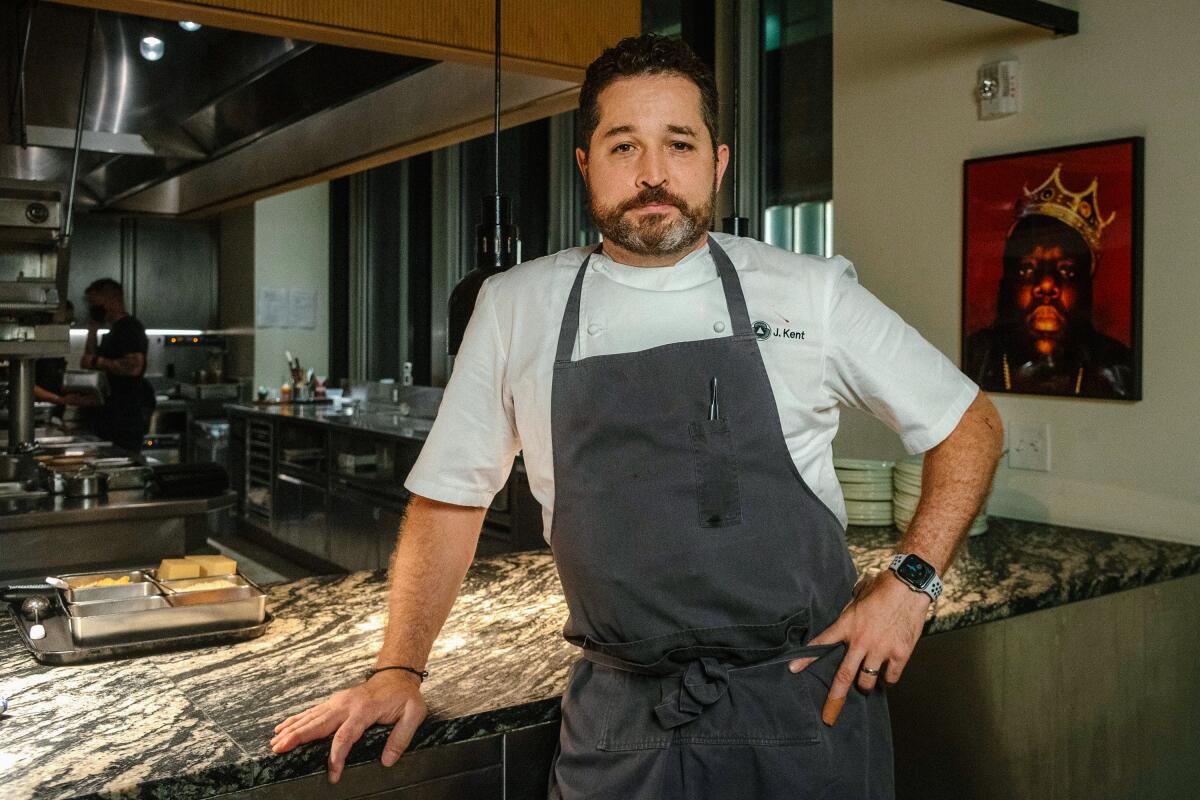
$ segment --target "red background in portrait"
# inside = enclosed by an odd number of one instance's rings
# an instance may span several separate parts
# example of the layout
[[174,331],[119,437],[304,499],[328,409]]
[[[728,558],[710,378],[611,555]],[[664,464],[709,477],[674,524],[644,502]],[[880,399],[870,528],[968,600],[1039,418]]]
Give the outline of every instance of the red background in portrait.
[[1002,273],[1004,239],[1015,218],[1016,205],[1025,186],[1032,190],[1042,184],[1058,164],[1062,164],[1061,183],[1071,192],[1081,192],[1089,186],[1093,178],[1098,178],[1097,203],[1102,219],[1107,219],[1115,210],[1116,216],[1102,234],[1099,264],[1093,278],[1093,324],[1097,330],[1131,347],[1132,343],[1132,239],[1134,143],[1123,143],[968,163],[966,167],[967,190],[965,268],[965,325],[967,336],[994,323],[996,316],[996,297]]

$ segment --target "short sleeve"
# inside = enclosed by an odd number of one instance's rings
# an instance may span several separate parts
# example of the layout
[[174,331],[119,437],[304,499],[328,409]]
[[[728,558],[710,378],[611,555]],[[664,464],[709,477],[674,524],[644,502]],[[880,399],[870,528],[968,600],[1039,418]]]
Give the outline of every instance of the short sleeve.
[[126,316],[114,323],[98,349],[100,355],[110,358],[119,358],[132,353],[139,353],[146,354],[148,350],[148,341],[144,327],[130,316]]
[[482,286],[431,431],[403,486],[411,492],[438,501],[464,506],[487,507],[506,481],[520,444],[515,428],[512,398],[504,379],[507,361],[499,328],[489,279]]
[[853,265],[840,256],[835,260],[842,268],[831,286],[827,308],[827,339],[824,364],[825,388],[842,404],[870,412],[896,431],[909,453],[925,452],[947,438],[979,392],[978,386],[904,320],[859,284]]

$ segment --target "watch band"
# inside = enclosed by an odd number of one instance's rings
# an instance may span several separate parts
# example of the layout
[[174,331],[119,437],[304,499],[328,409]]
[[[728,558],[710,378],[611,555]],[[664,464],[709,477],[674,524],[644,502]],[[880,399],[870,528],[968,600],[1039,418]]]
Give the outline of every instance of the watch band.
[[924,560],[914,554],[897,553],[888,568],[895,573],[898,578],[913,590],[927,594],[935,603],[944,589],[943,582],[931,565],[932,577],[923,585],[918,585],[899,573],[900,567],[909,556],[920,559],[921,563],[928,565]]

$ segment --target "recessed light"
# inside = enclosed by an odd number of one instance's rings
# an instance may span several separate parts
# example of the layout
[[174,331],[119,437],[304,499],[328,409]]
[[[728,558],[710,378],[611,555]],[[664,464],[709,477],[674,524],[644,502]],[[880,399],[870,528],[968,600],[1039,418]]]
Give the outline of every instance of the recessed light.
[[164,42],[159,38],[152,36],[144,36],[140,43],[140,50],[142,57],[149,61],[156,61],[162,58],[165,49]]
[[186,31],[190,32],[194,32],[200,29],[202,26],[201,24],[190,20],[179,21],[179,26]]

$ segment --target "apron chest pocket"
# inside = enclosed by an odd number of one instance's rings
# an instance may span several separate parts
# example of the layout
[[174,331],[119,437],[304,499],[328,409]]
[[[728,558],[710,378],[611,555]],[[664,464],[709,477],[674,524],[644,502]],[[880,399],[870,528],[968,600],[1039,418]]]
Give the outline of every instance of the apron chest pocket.
[[741,524],[738,467],[731,432],[725,419],[689,423],[689,433],[692,445],[695,470],[699,525],[707,528],[733,526]]

